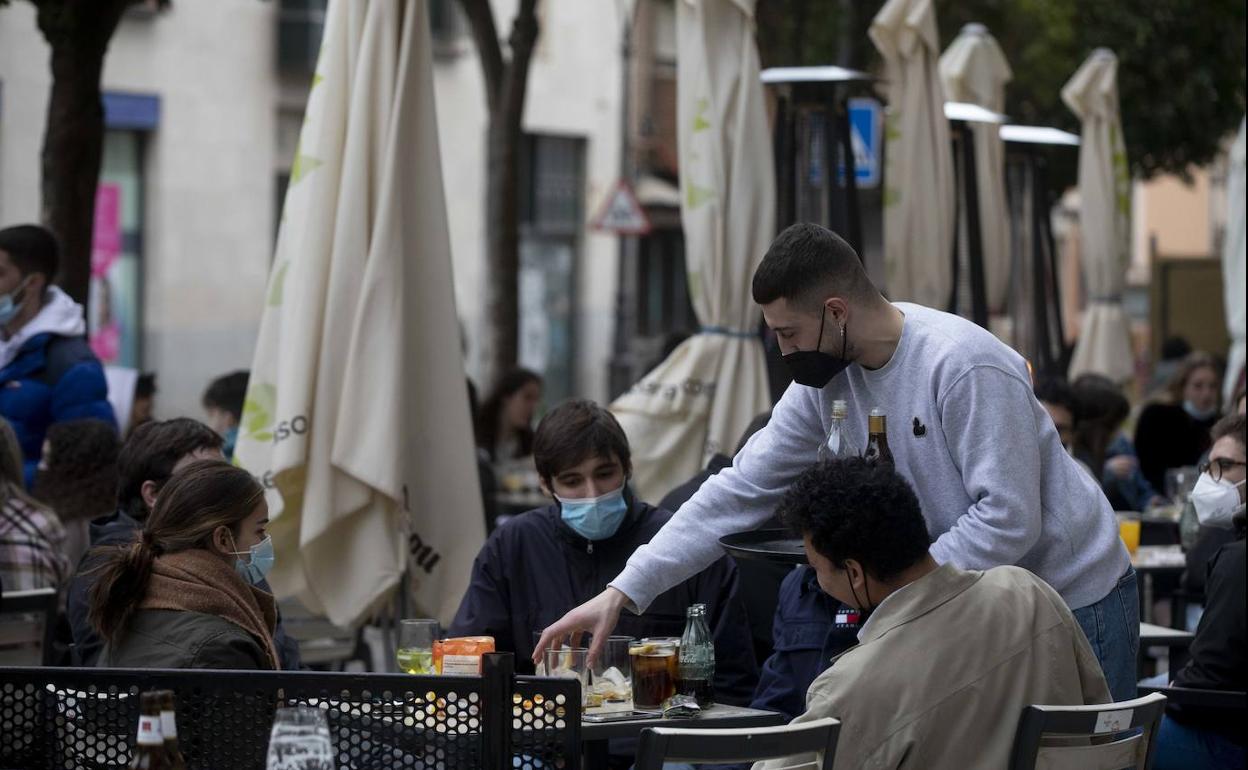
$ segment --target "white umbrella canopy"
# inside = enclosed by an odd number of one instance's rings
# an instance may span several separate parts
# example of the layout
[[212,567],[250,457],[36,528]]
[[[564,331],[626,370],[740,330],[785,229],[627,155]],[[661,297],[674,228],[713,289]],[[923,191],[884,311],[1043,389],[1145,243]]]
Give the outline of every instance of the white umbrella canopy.
[[1134,367],[1128,320],[1121,302],[1129,256],[1130,177],[1120,121],[1116,74],[1119,60],[1108,48],[1095,50],[1062,89],[1061,97],[1082,123],[1078,176],[1080,203],[1079,231],[1088,304],[1068,374],[1072,380],[1084,373],[1098,373],[1121,383],[1133,377]]
[[[989,313],[1004,312],[1010,285],[1009,223],[1005,188],[1004,147],[998,125],[990,123],[973,123],[971,129],[973,133],[986,291]],[[939,68],[947,99],[954,101],[975,104],[997,113],[1003,113],[1005,104],[1005,86],[1012,78],[1012,71],[997,42],[982,24],[967,24],[940,58]]]
[[713,452],[730,452],[751,420],[770,406],[764,356],[756,331],[761,315],[751,296],[752,275],[774,235],[775,199],[774,167],[754,29],[754,0],[677,0],[678,70],[678,131],[682,217],[692,305],[703,328],[610,406],[629,436],[634,466],[633,486],[644,499],[655,500],[696,473]]
[[884,59],[887,92],[884,250],[888,293],[892,299],[911,301],[943,309],[950,300],[952,288],[952,252],[955,223],[955,182],[949,130],[944,114],[945,93],[938,73],[939,38],[932,0],[888,0],[873,20],[868,34]]
[[319,59],[292,174],[236,452],[238,463],[265,480],[277,561],[270,580],[279,597],[295,595],[339,625],[357,624],[392,595],[412,561],[413,596],[419,612],[449,621],[466,587],[472,560],[485,535],[462,361],[454,341],[458,336],[435,115],[429,30],[424,3],[401,0],[331,0]]
[[1231,342],[1224,392],[1224,401],[1229,401],[1245,363],[1245,341],[1246,311],[1245,307],[1246,261],[1245,216],[1245,122],[1241,121],[1241,126],[1231,150],[1227,187],[1227,219],[1223,258],[1223,275],[1227,324]]

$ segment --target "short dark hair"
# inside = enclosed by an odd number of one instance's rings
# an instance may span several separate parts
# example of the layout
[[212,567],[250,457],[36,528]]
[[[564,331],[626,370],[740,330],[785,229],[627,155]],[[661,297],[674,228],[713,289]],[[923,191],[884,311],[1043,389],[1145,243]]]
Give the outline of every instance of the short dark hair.
[[143,373],[137,378],[134,397],[137,399],[153,397],[157,392],[157,376],[155,372]]
[[202,403],[205,408],[215,408],[229,413],[237,420],[241,420],[250,374],[248,370],[240,370],[222,376],[212,381],[203,396]]
[[806,305],[816,304],[832,292],[850,298],[864,297],[877,292],[864,271],[861,260],[853,248],[837,234],[817,224],[799,223],[788,227],[775,238],[753,276],[752,291],[754,301],[761,306],[782,298]]
[[125,442],[117,459],[118,481],[118,506],[135,519],[144,519],[148,513],[141,493],[144,482],[150,480],[161,486],[172,476],[174,467],[182,458],[196,451],[222,449],[223,438],[203,423],[185,417],[163,421],[152,421],[136,426]]
[[626,435],[615,417],[605,408],[590,400],[574,399],[563,402],[546,414],[539,424],[534,437],[534,460],[538,474],[547,483],[560,473],[594,456],[609,457],[614,455],[623,466],[626,475],[631,475],[631,452]]
[[1078,414],[1077,404],[1074,390],[1064,378],[1056,376],[1049,376],[1041,379],[1037,382],[1034,391],[1035,397],[1042,402],[1062,407],[1068,410],[1073,418]]
[[1246,446],[1246,426],[1248,422],[1245,417],[1237,414],[1230,414],[1220,419],[1211,430],[1211,438],[1215,442],[1225,437],[1231,437],[1238,441],[1242,446]]
[[817,552],[842,569],[848,559],[856,559],[872,577],[878,580],[889,580],[920,561],[928,553],[930,538],[917,497],[908,483],[889,464],[872,462],[859,458],[847,458],[818,463],[804,471],[785,495],[778,510],[783,521],[800,536],[808,536]]
[[26,224],[0,229],[0,251],[6,252],[23,276],[35,273],[43,274],[50,285],[55,278],[59,268],[59,246],[56,238],[50,230],[38,225]]

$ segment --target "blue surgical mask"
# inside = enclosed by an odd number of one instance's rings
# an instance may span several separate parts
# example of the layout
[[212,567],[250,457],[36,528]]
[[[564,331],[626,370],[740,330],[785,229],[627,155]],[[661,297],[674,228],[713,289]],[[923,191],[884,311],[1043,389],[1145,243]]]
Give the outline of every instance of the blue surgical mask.
[[[19,313],[21,309],[21,303],[25,298],[24,288],[27,281],[23,280],[13,291],[0,295],[0,326],[6,325],[14,319]],[[22,294],[22,300],[15,299],[15,295]]]
[[611,537],[618,531],[628,511],[623,484],[620,488],[595,498],[569,499],[556,498],[560,504],[562,520],[577,533],[588,540],[593,541],[603,540]]
[[[246,552],[231,552],[236,556],[235,567],[236,571],[244,581],[254,586],[263,581],[275,563],[275,556],[271,536],[266,536],[261,542],[254,545]],[[244,554],[249,556],[249,561],[245,561],[241,558]]]
[[1191,400],[1185,400],[1183,404],[1183,408],[1189,416],[1198,421],[1206,421],[1217,415],[1217,407],[1206,410],[1199,410]]

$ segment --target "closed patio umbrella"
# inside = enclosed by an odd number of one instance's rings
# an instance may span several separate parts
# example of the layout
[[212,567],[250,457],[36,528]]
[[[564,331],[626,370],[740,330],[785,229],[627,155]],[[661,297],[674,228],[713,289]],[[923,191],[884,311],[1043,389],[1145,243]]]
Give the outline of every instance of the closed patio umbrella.
[[[997,125],[989,123],[972,123],[983,262],[988,309],[993,314],[1004,312],[1009,291],[1010,275],[1009,228],[1005,187],[1004,147]],[[982,24],[967,24],[940,58],[940,73],[947,98],[953,101],[975,104],[997,113],[1005,112],[1005,85],[1014,77],[1005,56],[996,41]]]
[[411,564],[411,583],[417,612],[449,621],[466,587],[473,557],[484,539],[484,526],[452,288],[451,264],[435,117],[429,30],[425,3],[402,0],[330,0],[323,41],[292,174],[237,447],[238,463],[266,481],[277,561],[270,581],[280,596],[295,595],[340,626],[358,623],[392,595]]
[[774,235],[775,177],[754,29],[754,0],[677,0],[678,79],[678,132],[682,219],[692,305],[703,328],[610,406],[627,432],[633,453],[634,485],[644,499],[656,500],[700,470],[709,454],[731,451],[752,419],[771,405],[762,347],[756,330],[761,316],[751,297],[752,275]]
[[868,34],[884,59],[888,105],[886,113],[884,244],[887,289],[890,299],[911,301],[942,309],[950,302],[953,285],[952,255],[955,226],[955,184],[949,127],[944,115],[945,92],[938,73],[939,38],[932,0],[888,0],[872,21]]
[[1231,344],[1224,390],[1224,400],[1229,400],[1242,372],[1245,361],[1245,329],[1246,323],[1245,298],[1246,270],[1245,208],[1245,123],[1241,121],[1241,126],[1231,150],[1227,187],[1227,220],[1223,256],[1223,275],[1227,323]]
[[1082,122],[1078,177],[1080,207],[1079,226],[1082,262],[1088,301],[1068,374],[1072,380],[1084,373],[1098,373],[1118,382],[1126,382],[1135,372],[1129,326],[1122,302],[1129,251],[1130,179],[1120,120],[1116,75],[1118,60],[1109,49],[1096,49],[1061,90],[1062,100]]

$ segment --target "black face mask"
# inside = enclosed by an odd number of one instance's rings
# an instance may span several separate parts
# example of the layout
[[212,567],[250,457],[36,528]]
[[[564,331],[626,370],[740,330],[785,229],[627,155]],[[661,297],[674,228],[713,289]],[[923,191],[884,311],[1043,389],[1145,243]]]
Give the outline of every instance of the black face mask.
[[864,574],[864,591],[867,601],[864,603],[859,600],[852,584],[852,577],[850,584],[850,589],[855,602],[858,606],[860,616],[859,621],[860,628],[865,625],[867,621],[878,605],[872,605],[868,590],[866,586]]
[[794,381],[801,385],[816,388],[823,388],[835,377],[845,370],[851,362],[845,358],[847,350],[847,336],[844,325],[841,327],[842,349],[839,357],[820,351],[827,306],[825,304],[821,316],[819,338],[815,349],[806,351],[798,350],[781,357],[786,365]]

